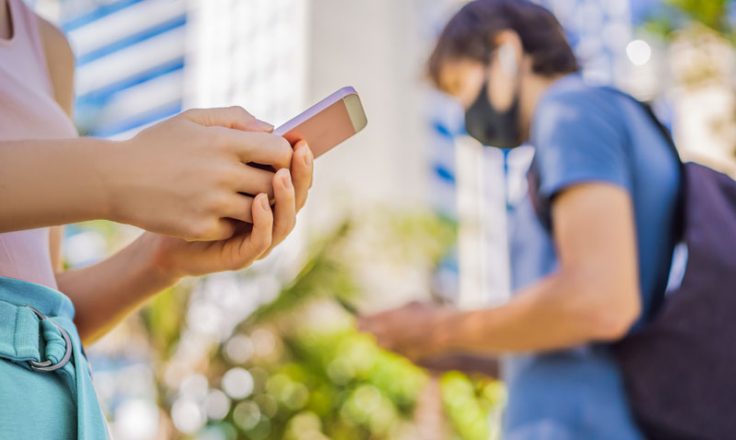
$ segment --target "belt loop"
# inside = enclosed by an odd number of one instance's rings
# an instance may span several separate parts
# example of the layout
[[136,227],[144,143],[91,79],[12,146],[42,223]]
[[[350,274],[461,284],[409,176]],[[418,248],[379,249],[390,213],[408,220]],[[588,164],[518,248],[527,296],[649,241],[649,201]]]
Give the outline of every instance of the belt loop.
[[36,371],[47,372],[51,372],[62,368],[70,361],[72,353],[72,344],[71,339],[67,331],[37,309],[29,305],[28,307],[36,314],[40,321],[46,320],[53,324],[60,332],[65,342],[65,351],[64,355],[60,361],[56,363],[51,362],[50,360],[36,361],[28,361],[30,368]]

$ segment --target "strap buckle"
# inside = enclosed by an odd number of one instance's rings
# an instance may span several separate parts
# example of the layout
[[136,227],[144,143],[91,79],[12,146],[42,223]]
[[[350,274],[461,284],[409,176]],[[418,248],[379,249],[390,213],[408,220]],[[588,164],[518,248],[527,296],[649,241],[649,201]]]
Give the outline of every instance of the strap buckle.
[[38,361],[28,361],[30,368],[36,371],[47,372],[51,372],[59,369],[65,366],[70,361],[72,353],[72,344],[71,339],[67,331],[62,327],[35,308],[31,306],[27,306],[37,315],[40,321],[47,320],[50,322],[59,330],[66,344],[64,356],[62,358],[59,362],[54,363],[50,360]]

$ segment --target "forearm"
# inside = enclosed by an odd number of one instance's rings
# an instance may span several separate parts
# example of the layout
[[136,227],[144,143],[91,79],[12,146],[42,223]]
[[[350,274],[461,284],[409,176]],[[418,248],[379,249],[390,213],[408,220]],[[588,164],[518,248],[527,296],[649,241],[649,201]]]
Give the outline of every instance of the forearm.
[[64,272],[57,275],[57,280],[60,290],[70,297],[75,306],[76,312],[75,321],[81,337],[86,342],[91,342],[103,335],[129,314],[135,310],[151,296],[175,283],[176,279],[157,268],[154,244],[145,235],[110,258],[86,268]]
[[109,141],[87,138],[75,139],[0,142],[0,227],[0,232],[4,232],[71,223],[91,219],[108,218],[110,209],[105,183],[106,175],[106,155],[113,143]]
[[478,310],[460,311],[448,314],[440,323],[436,331],[443,347],[448,351],[457,351],[487,354],[497,354],[513,352],[540,351],[568,348],[596,340],[615,339],[626,325],[622,323],[623,319],[615,315],[616,305],[610,304],[610,314],[605,307],[606,296],[601,287],[600,295],[594,293],[576,294],[571,290],[580,289],[562,275],[554,275],[518,293],[509,303],[500,307]]

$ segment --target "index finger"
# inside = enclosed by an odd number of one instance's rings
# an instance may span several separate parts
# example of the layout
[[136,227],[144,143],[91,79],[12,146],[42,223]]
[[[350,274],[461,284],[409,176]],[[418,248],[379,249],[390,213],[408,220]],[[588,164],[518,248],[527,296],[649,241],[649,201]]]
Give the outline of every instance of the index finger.
[[274,134],[263,132],[246,132],[238,130],[217,127],[212,129],[219,129],[223,141],[237,156],[244,163],[254,163],[273,166],[276,169],[289,168],[293,151],[291,145],[282,137]]
[[231,107],[200,109],[191,109],[182,113],[182,116],[196,123],[206,126],[216,126],[249,131],[258,131],[269,132],[273,131],[273,126],[256,118],[242,107],[238,106]]

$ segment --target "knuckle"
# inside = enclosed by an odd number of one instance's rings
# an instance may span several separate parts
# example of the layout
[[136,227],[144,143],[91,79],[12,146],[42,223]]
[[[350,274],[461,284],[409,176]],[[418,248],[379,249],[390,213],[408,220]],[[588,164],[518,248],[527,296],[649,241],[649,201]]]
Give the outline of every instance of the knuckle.
[[268,228],[268,231],[262,230],[252,236],[252,248],[257,254],[261,254],[262,252],[270,247],[272,240],[272,236],[270,228]]
[[220,189],[228,191],[234,188],[238,185],[239,181],[239,176],[238,169],[235,169],[228,164],[225,166],[219,167],[214,177],[215,181],[215,185]]
[[225,265],[225,269],[231,271],[236,271],[241,269],[247,265],[247,261],[245,261],[241,258],[236,258],[238,259],[234,259],[227,264]]
[[229,207],[229,198],[224,194],[218,194],[212,196],[208,203],[208,210],[212,213],[218,215],[225,213]]
[[228,145],[228,139],[226,135],[223,130],[219,129],[219,127],[212,127],[207,130],[208,131],[209,143],[213,146],[217,148],[226,149]]
[[280,136],[276,136],[277,142],[281,151],[286,154],[287,154],[289,158],[290,158],[293,152],[293,150],[291,144],[284,138]]
[[272,238],[270,234],[267,234],[260,240],[259,244],[258,249],[261,253],[268,249],[271,245],[272,241]]
[[177,118],[184,119],[191,121],[199,121],[206,117],[207,113],[207,110],[199,108],[193,108],[182,111]]
[[278,159],[284,166],[288,167],[291,161],[293,150],[289,142],[285,139],[283,137],[277,136],[276,142],[277,146],[278,155]]
[[206,221],[199,221],[192,224],[189,229],[189,233],[190,237],[194,240],[206,240],[211,238],[214,233],[211,223]]
[[247,120],[255,118],[246,110],[243,107],[235,105],[228,108],[228,109],[233,115],[235,117],[239,119],[245,119]]
[[283,218],[281,222],[280,229],[283,233],[283,235],[285,235],[292,231],[295,226],[296,221],[295,220],[295,216],[293,212]]

